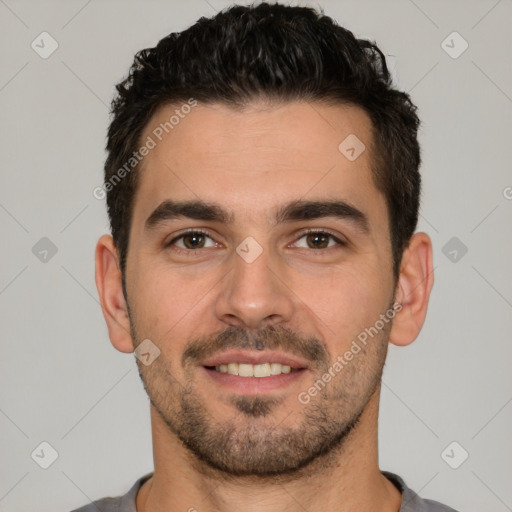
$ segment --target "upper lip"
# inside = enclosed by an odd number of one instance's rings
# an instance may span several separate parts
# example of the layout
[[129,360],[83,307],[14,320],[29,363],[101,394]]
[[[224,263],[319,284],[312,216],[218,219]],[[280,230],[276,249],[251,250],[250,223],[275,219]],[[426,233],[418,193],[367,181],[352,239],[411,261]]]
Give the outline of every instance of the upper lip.
[[299,357],[282,352],[265,350],[261,351],[245,350],[230,350],[216,355],[215,355],[199,363],[203,366],[218,366],[222,364],[236,363],[251,364],[253,365],[265,363],[277,363],[290,366],[292,368],[299,369],[308,367],[307,361]]

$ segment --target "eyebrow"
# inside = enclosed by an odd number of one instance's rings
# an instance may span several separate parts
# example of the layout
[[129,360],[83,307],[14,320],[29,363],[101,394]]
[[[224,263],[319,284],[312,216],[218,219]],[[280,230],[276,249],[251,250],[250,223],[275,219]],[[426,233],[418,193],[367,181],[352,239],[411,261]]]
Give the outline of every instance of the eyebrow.
[[[289,203],[278,210],[275,219],[275,223],[291,222],[301,220],[313,220],[328,217],[333,217],[350,222],[363,233],[368,234],[370,230],[368,216],[360,210],[343,200],[327,200],[311,201],[297,200]],[[198,200],[181,201],[163,200],[145,221],[145,230],[152,230],[167,221],[183,217],[203,221],[214,221],[226,224],[234,223],[234,215],[229,213],[219,205]]]
[[187,201],[181,201],[163,200],[145,221],[145,230],[150,230],[167,221],[182,217],[204,221],[217,221],[223,223],[228,224],[233,222],[233,216],[229,214],[218,205],[197,200]]

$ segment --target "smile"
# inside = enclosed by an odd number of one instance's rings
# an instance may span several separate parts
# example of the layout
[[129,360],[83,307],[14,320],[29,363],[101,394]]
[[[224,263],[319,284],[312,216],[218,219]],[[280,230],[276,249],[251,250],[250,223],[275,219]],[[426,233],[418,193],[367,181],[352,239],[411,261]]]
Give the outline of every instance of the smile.
[[293,371],[297,371],[297,369],[292,369],[289,365],[285,365],[278,363],[270,363],[265,363],[257,364],[235,363],[222,364],[214,367],[206,367],[209,369],[214,369],[218,372],[225,373],[242,377],[255,377],[262,378],[291,373]]

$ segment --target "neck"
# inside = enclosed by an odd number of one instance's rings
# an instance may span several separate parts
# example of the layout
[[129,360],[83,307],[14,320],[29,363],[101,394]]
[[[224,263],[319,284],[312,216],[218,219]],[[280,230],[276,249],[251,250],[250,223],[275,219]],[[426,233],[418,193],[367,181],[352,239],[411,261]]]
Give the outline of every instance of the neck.
[[398,512],[401,504],[401,494],[390,481],[381,474],[378,464],[378,452],[377,429],[379,389],[377,389],[361,416],[360,421],[339,449],[317,459],[292,475],[274,476],[270,478],[252,477],[233,477],[209,468],[197,466],[201,464],[182,444],[168,428],[152,405],[151,412],[155,474],[143,485],[137,496],[137,512],[167,511],[238,512],[243,504],[243,510],[251,512],[274,512],[307,510],[311,512],[346,512],[350,511],[367,512],[378,510],[382,512]]

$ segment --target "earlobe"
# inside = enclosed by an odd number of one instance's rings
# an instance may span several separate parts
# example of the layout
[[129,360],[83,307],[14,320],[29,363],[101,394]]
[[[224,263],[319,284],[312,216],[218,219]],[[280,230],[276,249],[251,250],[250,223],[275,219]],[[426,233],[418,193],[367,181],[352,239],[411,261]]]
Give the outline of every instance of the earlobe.
[[432,245],[430,238],[426,233],[419,232],[413,235],[407,248],[404,252],[402,259],[395,297],[395,302],[401,303],[401,309],[394,318],[389,341],[397,346],[404,346],[413,342],[417,337],[424,323],[427,314],[428,304],[434,278],[433,274]]
[[117,252],[111,235],[103,235],[97,242],[95,254],[95,262],[96,268],[95,279],[103,314],[108,327],[109,337],[113,346],[118,350],[125,353],[133,352],[134,348],[130,333],[130,322],[128,314],[127,306],[122,289],[122,278],[120,269],[118,263]]

